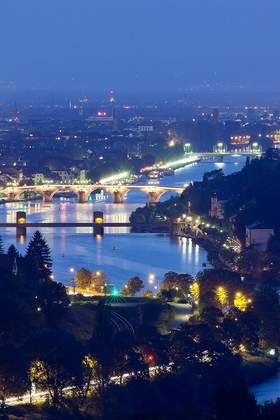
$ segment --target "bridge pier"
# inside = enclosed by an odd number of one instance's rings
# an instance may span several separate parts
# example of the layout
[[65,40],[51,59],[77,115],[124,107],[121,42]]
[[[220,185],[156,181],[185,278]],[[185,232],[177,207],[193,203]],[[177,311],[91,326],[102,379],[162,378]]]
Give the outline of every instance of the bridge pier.
[[150,204],[154,204],[158,203],[162,194],[162,192],[152,191],[148,193],[148,203]]
[[53,193],[52,191],[45,191],[43,194],[43,201],[46,203],[52,203]]
[[78,202],[81,203],[86,203],[88,200],[88,196],[86,192],[84,191],[79,191],[78,196]]
[[107,185],[95,184],[91,185],[87,184],[71,185],[50,185],[46,185],[20,186],[4,188],[0,191],[7,196],[10,201],[14,201],[18,200],[21,194],[30,193],[38,194],[42,195],[44,203],[51,203],[53,199],[54,193],[62,191],[66,192],[69,191],[78,194],[78,200],[81,204],[87,202],[88,196],[92,191],[99,190],[104,190],[112,195],[114,204],[123,204],[125,197],[128,192],[133,190],[138,191],[142,191],[146,193],[148,197],[148,203],[152,204],[158,202],[162,194],[166,192],[182,193],[185,188],[180,188],[156,186],[153,187],[148,185]]
[[16,214],[16,236],[19,237],[25,237],[26,235],[26,212],[22,211],[18,211]]
[[97,211],[93,213],[93,222],[94,226],[93,228],[94,236],[104,236],[104,224],[103,226],[104,221],[104,217],[103,212]]
[[16,193],[12,192],[8,194],[8,200],[10,201],[14,201],[18,200],[18,195]]
[[113,200],[114,204],[123,204],[124,202],[124,200],[125,194],[120,191],[114,191],[113,194]]

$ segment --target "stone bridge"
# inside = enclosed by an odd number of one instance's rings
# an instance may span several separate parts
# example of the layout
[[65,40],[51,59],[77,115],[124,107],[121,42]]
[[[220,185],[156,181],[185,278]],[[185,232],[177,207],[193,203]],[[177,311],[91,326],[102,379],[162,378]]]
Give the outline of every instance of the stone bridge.
[[181,194],[184,190],[184,188],[171,187],[144,185],[119,185],[97,184],[92,185],[88,184],[47,184],[43,185],[21,186],[6,187],[0,190],[0,194],[10,201],[15,201],[24,199],[26,194],[34,193],[37,195],[42,197],[44,202],[51,203],[55,194],[60,193],[72,193],[76,195],[79,203],[85,203],[88,201],[90,194],[101,190],[111,195],[114,203],[123,203],[127,194],[131,191],[143,191],[147,196],[147,202],[151,204],[159,201],[162,195],[168,192],[174,193],[174,195]]

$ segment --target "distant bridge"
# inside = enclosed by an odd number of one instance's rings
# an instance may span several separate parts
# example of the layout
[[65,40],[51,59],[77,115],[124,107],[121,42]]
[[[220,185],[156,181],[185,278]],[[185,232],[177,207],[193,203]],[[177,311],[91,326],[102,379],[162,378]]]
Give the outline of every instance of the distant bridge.
[[[105,222],[103,218],[103,212],[94,212],[92,222],[29,222],[27,221],[25,212],[19,211],[16,215],[16,222],[0,222],[0,228],[16,228],[16,237],[21,238],[26,237],[27,229],[32,228],[40,229],[45,228],[92,228],[94,234],[100,236],[104,236],[104,228],[134,228],[136,232],[140,232],[148,230],[151,231],[169,232],[175,235],[182,233],[185,227],[185,222],[175,220],[167,221],[169,220],[156,221],[149,223],[141,223],[133,224],[129,221],[125,222]],[[96,218],[95,213],[102,214],[102,222],[98,221]]]
[[222,158],[228,156],[251,156],[255,157],[263,155],[263,152],[261,148],[251,149],[246,149],[248,150],[241,148],[243,149],[231,149],[233,150],[219,149],[215,150],[212,152],[191,152],[186,154],[191,157],[196,157],[199,159],[216,158],[214,157]]
[[97,184],[43,184],[45,185],[17,186],[9,186],[1,189],[0,194],[8,200],[11,201],[17,201],[25,198],[27,195],[32,193],[42,197],[45,203],[51,203],[55,194],[62,193],[72,193],[77,196],[79,203],[84,203],[88,202],[89,196],[93,193],[101,190],[112,196],[114,203],[123,203],[127,194],[131,191],[141,191],[146,194],[148,203],[158,203],[162,195],[168,192],[174,193],[174,195],[181,194],[185,188],[144,185],[119,185]]

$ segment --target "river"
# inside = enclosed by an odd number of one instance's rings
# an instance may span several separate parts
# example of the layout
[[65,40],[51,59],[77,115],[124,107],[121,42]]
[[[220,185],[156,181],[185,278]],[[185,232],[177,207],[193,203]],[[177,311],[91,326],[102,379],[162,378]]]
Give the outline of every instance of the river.
[[[204,249],[185,238],[172,238],[168,235],[143,233],[139,234],[130,233],[129,228],[114,228],[106,229],[104,238],[98,239],[94,237],[90,228],[43,228],[42,232],[52,250],[53,268],[55,279],[67,285],[73,285],[73,273],[69,272],[71,267],[78,271],[82,266],[93,271],[103,271],[108,277],[109,281],[119,288],[132,276],[137,275],[143,279],[148,288],[148,279],[150,274],[154,274],[156,278],[155,286],[161,280],[166,272],[173,271],[194,275],[203,268],[203,264],[207,262],[207,255]],[[49,222],[67,222],[76,221],[87,222],[92,220],[92,214],[95,209],[104,211],[106,221],[128,221],[130,213],[137,207],[145,204],[146,196],[139,191],[131,191],[124,204],[113,204],[109,202],[95,202],[84,204],[79,204],[72,200],[62,200],[55,198],[53,204],[45,204],[41,202],[15,203],[9,203],[0,206],[0,222],[14,222],[17,209],[26,210],[28,221]],[[176,170],[174,176],[169,176],[159,181],[162,186],[183,186],[191,181],[201,180],[205,172],[217,169],[222,169],[226,175],[240,170],[245,162],[245,157],[228,157],[222,162],[213,162],[204,161]],[[274,378],[252,389],[259,403],[269,400],[275,400],[280,394],[280,372]],[[26,242],[17,242],[14,229],[5,228],[0,232],[6,249],[12,243],[24,254],[28,242],[34,233],[34,229],[28,229]],[[162,199],[169,198],[167,193]]]
[[255,396],[256,399],[259,404],[263,404],[268,401],[276,401],[279,397],[280,399],[280,370],[278,370],[278,373],[270,379],[252,388],[251,390]]
[[[77,270],[83,267],[93,271],[103,271],[108,277],[109,281],[119,288],[133,275],[139,276],[147,286],[149,274],[154,274],[158,282],[163,278],[164,272],[173,271],[194,275],[203,268],[203,264],[207,262],[207,256],[204,250],[189,239],[183,238],[173,238],[165,234],[152,234],[146,233],[138,234],[130,233],[129,228],[111,228],[105,230],[105,236],[101,239],[95,239],[90,228],[43,228],[42,232],[52,251],[54,279],[67,285],[73,284],[73,277],[70,268]],[[87,222],[92,220],[92,214],[95,209],[104,211],[106,221],[128,221],[130,214],[135,208],[144,204],[146,199],[145,195],[139,191],[131,191],[124,204],[113,204],[109,202],[96,202],[80,204],[70,200],[66,201],[55,197],[53,205],[40,202],[14,203],[8,203],[0,207],[0,222],[14,222],[16,211],[20,209],[27,211],[27,221],[48,222],[71,222],[76,221]],[[182,186],[193,180],[200,180],[206,171],[222,168],[226,175],[242,168],[245,158],[241,157],[237,158],[226,158],[224,163],[206,162],[200,162],[177,170],[173,176],[168,176],[160,181],[160,185]],[[27,244],[35,230],[28,228],[26,242],[18,242],[15,237],[15,229],[4,228],[1,233],[5,248],[13,243],[23,254]]]
[[[130,233],[128,228],[108,228],[104,237],[100,239],[95,239],[90,228],[43,228],[42,232],[47,240],[52,251],[54,276],[56,280],[68,285],[73,284],[73,273],[69,272],[71,267],[77,270],[83,267],[93,270],[103,271],[108,277],[110,282],[119,288],[133,275],[138,275],[148,287],[148,278],[150,274],[154,274],[156,278],[155,284],[162,279],[164,274],[169,271],[173,271],[195,275],[207,260],[207,255],[204,249],[193,243],[190,239],[182,238],[173,238],[165,234],[151,234],[147,233],[139,234]],[[48,222],[82,221],[87,222],[92,220],[92,214],[95,209],[104,211],[106,221],[128,221],[130,213],[137,207],[145,204],[146,196],[138,191],[131,191],[124,204],[113,204],[109,202],[95,202],[84,204],[79,204],[70,200],[65,201],[55,198],[53,204],[46,204],[39,202],[17,203],[10,203],[0,206],[0,222],[14,222],[16,211],[20,209],[25,210],[29,221]],[[201,180],[205,172],[217,169],[222,169],[226,175],[240,170],[245,162],[245,157],[228,157],[222,162],[213,162],[204,161],[176,170],[174,176],[169,176],[159,181],[162,186],[183,186],[191,181]],[[280,394],[280,372],[274,378],[252,389],[259,403],[276,399]],[[12,242],[23,253],[34,231],[29,228],[25,244],[16,240],[14,229],[2,229],[1,234],[6,249]],[[162,199],[169,198],[167,193]]]

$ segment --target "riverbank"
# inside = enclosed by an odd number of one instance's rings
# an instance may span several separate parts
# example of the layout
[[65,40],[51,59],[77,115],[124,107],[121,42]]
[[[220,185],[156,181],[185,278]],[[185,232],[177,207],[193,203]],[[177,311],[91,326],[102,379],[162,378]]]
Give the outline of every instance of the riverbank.
[[243,364],[245,371],[245,377],[247,382],[250,387],[253,387],[257,385],[265,383],[268,380],[272,378],[277,374],[280,367],[280,363],[276,357],[265,355],[255,355],[245,353],[247,354],[242,355],[243,360]]
[[[127,319],[131,324],[145,327],[149,326],[156,325],[163,334],[170,332],[170,330],[179,328],[181,324],[186,322],[191,315],[189,305],[180,305],[173,303],[164,302],[159,299],[140,297],[119,298],[109,297],[84,297],[79,295],[71,297],[71,312],[65,324],[65,328],[75,334],[76,337],[83,340],[87,340],[90,336],[96,311],[100,303],[105,303],[113,310],[117,310],[119,314]],[[276,377],[279,370],[280,364],[276,358],[268,355],[260,354],[243,353],[241,356],[243,361],[244,377],[248,386],[252,389],[258,385],[263,385],[268,381]],[[141,318],[138,317],[141,312]]]

